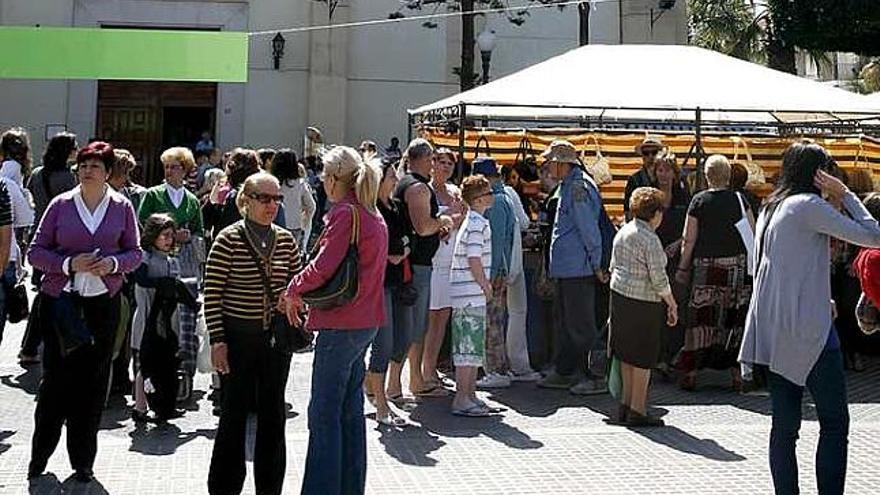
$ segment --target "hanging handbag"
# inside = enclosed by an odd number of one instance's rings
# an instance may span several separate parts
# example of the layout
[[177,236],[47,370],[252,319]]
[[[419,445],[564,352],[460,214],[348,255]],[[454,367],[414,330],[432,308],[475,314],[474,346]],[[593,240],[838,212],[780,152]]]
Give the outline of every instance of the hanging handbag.
[[748,146],[748,142],[737,136],[732,137],[734,148],[732,163],[738,162],[740,149],[743,149],[746,160],[744,165],[748,173],[747,188],[759,186],[767,183],[763,169],[759,165],[754,162]]
[[[599,186],[608,184],[613,181],[613,176],[610,170],[609,162],[602,154],[600,144],[596,136],[591,134],[587,138],[585,142],[585,147],[582,153],[582,160],[587,171]],[[590,157],[588,153],[591,141],[594,145],[594,151]]]
[[26,286],[23,280],[18,280],[14,286],[9,286],[5,287],[6,291],[6,302],[7,320],[13,324],[18,323],[29,317],[30,312]]
[[856,319],[860,329],[866,335],[871,335],[880,331],[880,311],[874,303],[867,297],[865,293],[861,293],[860,297],[856,306],[855,313]]
[[256,264],[262,280],[264,295],[264,304],[268,306],[270,315],[268,324],[270,336],[270,346],[286,355],[290,355],[305,348],[312,343],[312,335],[304,329],[290,324],[286,314],[280,314],[275,310],[274,299],[274,293],[272,289],[270,272],[272,265],[271,259],[259,255],[248,234],[243,222],[238,225],[240,234],[253,260]]
[[[346,304],[357,296],[358,286],[358,236],[360,227],[359,214],[356,206],[350,205],[352,217],[352,227],[349,246],[345,256],[333,276],[321,287],[302,294],[302,300],[312,308],[323,309],[332,309]],[[316,243],[316,247],[321,243]]]

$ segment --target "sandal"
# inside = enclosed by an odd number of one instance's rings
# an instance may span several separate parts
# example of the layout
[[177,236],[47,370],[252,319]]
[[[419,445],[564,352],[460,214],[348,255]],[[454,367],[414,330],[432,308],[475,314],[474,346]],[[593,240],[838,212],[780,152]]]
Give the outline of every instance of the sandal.
[[403,428],[411,425],[406,419],[399,416],[392,411],[390,411],[385,414],[380,416],[377,412],[376,416],[376,420],[379,424],[391,427]]
[[415,392],[414,393],[415,396],[423,398],[440,398],[448,396],[449,392],[441,386],[433,385],[421,391]]
[[490,406],[484,401],[480,399],[475,399],[474,403],[481,406],[486,409],[489,413],[494,414],[505,412],[508,410],[504,407]]
[[487,417],[491,416],[490,410],[483,405],[478,403],[472,403],[470,406],[463,408],[458,409],[454,408],[450,411],[453,415],[461,417]]
[[414,397],[404,396],[401,392],[401,394],[390,395],[386,397],[387,401],[407,412],[414,410],[418,405],[420,401]]

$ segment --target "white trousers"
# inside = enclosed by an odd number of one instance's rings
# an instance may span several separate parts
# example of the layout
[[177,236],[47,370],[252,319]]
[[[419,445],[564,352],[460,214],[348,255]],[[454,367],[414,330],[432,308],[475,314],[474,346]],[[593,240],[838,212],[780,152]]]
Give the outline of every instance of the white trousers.
[[508,313],[509,317],[507,330],[506,349],[511,370],[516,374],[523,374],[533,371],[530,364],[526,331],[527,317],[527,290],[524,273],[521,269],[518,274],[514,274],[508,285],[507,299]]

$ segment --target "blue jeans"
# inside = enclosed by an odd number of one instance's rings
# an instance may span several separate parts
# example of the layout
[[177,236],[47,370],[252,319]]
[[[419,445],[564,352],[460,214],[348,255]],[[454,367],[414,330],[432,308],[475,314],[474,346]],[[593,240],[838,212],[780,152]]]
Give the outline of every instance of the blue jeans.
[[16,284],[17,267],[15,262],[10,262],[2,274],[2,280],[0,280],[0,342],[2,342],[4,332],[7,318],[6,301],[6,297],[7,291],[12,289]]
[[384,291],[385,317],[385,324],[379,328],[377,335],[373,341],[368,369],[373,373],[386,373],[389,365],[389,361],[393,360],[398,363],[402,363],[406,357],[408,349],[411,343],[411,329],[412,307],[404,305],[394,300],[394,294],[392,288],[386,287]]
[[[840,349],[826,346],[807,378],[806,386],[814,400],[820,427],[820,434],[816,457],[816,467],[818,491],[821,495],[842,495],[844,491],[847,463],[847,453],[849,422],[846,387],[842,353]],[[802,418],[802,398],[804,389],[781,376],[771,372],[769,378],[772,406],[772,425],[769,452],[771,471],[777,495],[795,495],[799,493],[796,443]]]
[[315,345],[310,401],[308,411],[308,422],[310,433],[302,491],[303,495],[355,495],[364,493],[367,461],[366,454],[366,430],[362,389],[365,373],[364,361],[366,350],[377,334],[376,327],[359,330],[320,330]]
[[410,337],[412,343],[421,344],[429,324],[429,318],[431,287],[431,282],[433,266],[412,265],[413,277],[412,283],[418,291],[418,296],[412,308],[412,324]]

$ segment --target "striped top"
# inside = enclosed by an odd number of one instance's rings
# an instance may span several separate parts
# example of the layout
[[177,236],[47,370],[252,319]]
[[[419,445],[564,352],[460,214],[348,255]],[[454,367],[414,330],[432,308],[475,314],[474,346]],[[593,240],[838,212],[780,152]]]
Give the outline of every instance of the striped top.
[[280,296],[293,276],[302,269],[301,259],[298,245],[289,231],[273,225],[275,243],[270,248],[272,295],[265,294],[261,272],[266,267],[264,263],[256,264],[246,243],[247,239],[241,233],[242,220],[222,230],[217,236],[207,259],[204,294],[205,317],[211,343],[225,342],[223,316],[240,319],[262,321],[267,330],[270,319]]
[[482,289],[475,279],[470,269],[468,258],[480,257],[486,280],[490,278],[492,263],[492,235],[489,221],[477,212],[470,210],[465,220],[462,224],[455,239],[450,277],[451,285],[449,291],[453,308],[478,307],[486,306],[486,299]]

